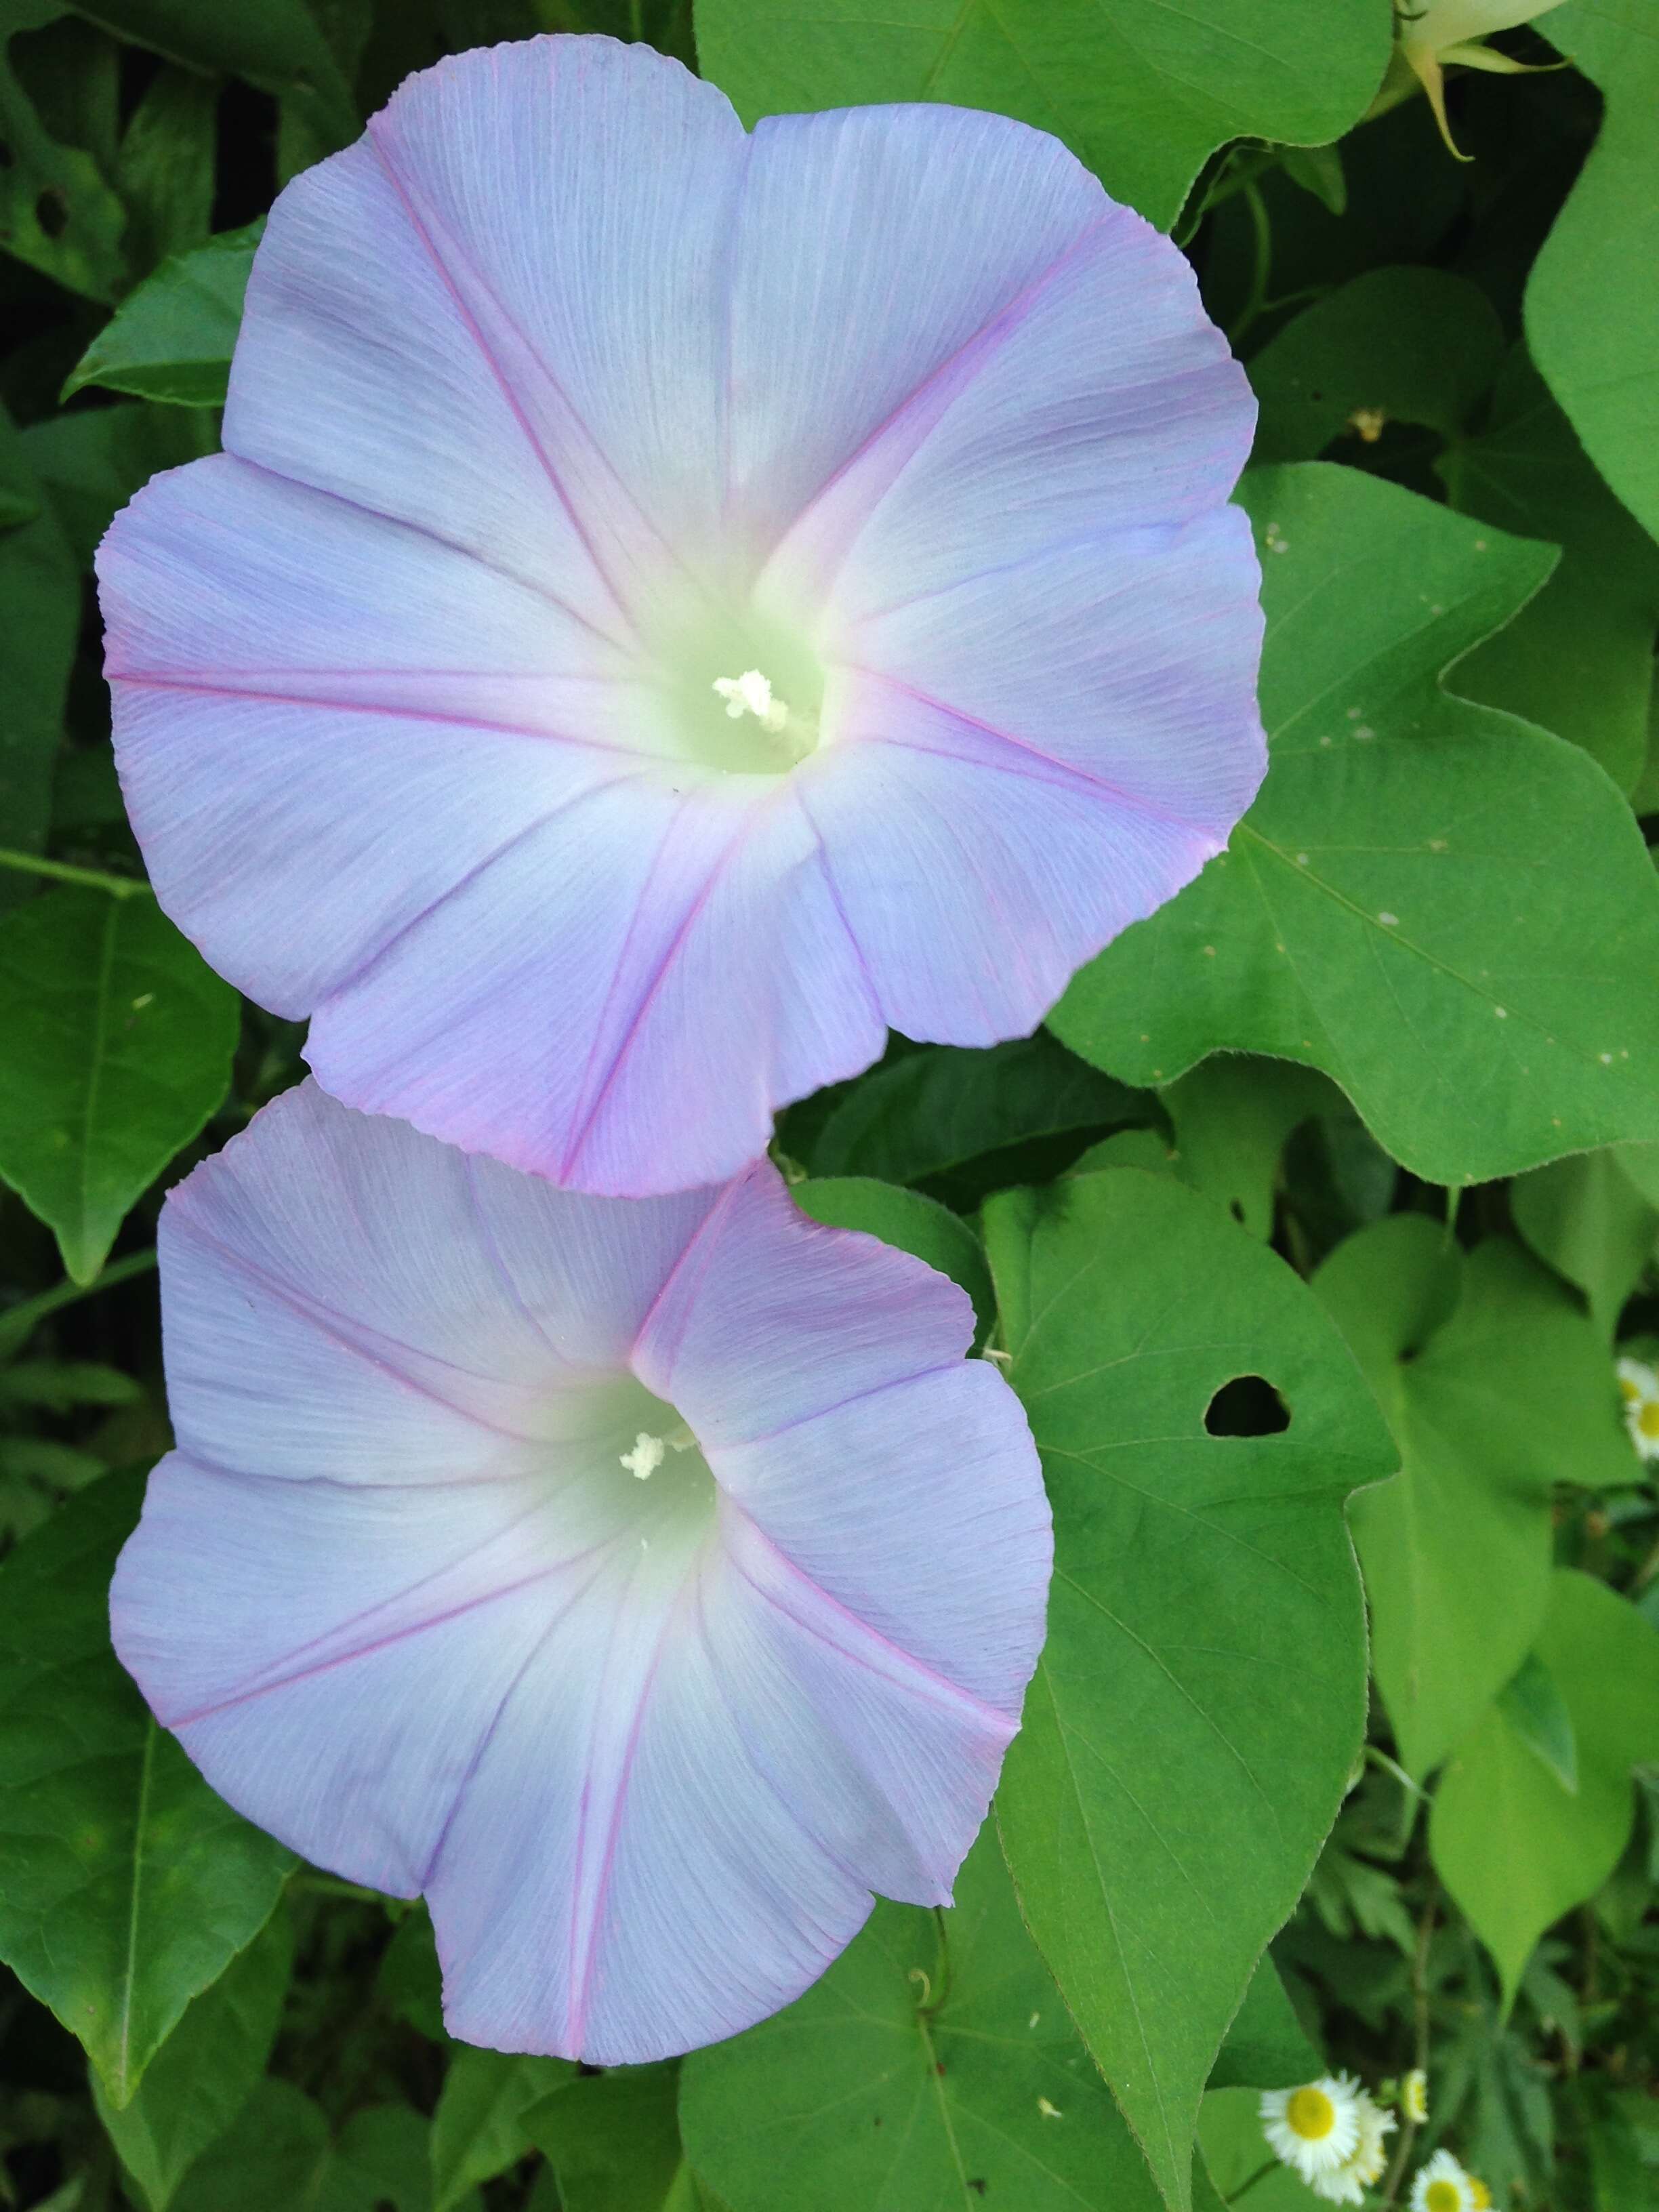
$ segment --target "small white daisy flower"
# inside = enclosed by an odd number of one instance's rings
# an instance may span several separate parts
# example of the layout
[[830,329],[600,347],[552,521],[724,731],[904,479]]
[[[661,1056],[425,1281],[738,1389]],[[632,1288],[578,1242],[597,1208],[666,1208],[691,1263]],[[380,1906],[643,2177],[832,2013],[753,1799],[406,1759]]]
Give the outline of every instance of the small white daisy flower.
[[1617,1376],[1627,1429],[1637,1453],[1646,1462],[1659,1457],[1659,1374],[1648,1364],[1626,1356],[1617,1362]]
[[1273,2153],[1311,2185],[1316,2176],[1332,2174],[1352,2160],[1360,2138],[1359,2101],[1362,2094],[1355,2076],[1326,2076],[1296,2088],[1264,2093],[1259,2108],[1264,2135]]
[[1340,2168],[1310,2179],[1310,2185],[1316,2194],[1329,2203],[1358,2206],[1363,2204],[1367,2189],[1382,2178],[1388,2159],[1385,2139],[1396,2127],[1395,2114],[1383,2109],[1363,2089],[1356,2096],[1358,2136],[1353,2154]]
[[1411,2212],[1480,2212],[1483,2191],[1449,2149],[1438,2149],[1419,2171],[1413,2182],[1409,2203]]
[[1405,2118],[1414,2125],[1425,2124],[1428,2118],[1427,2085],[1425,2072],[1419,2069],[1413,2069],[1407,2073],[1401,2083],[1401,2103]]

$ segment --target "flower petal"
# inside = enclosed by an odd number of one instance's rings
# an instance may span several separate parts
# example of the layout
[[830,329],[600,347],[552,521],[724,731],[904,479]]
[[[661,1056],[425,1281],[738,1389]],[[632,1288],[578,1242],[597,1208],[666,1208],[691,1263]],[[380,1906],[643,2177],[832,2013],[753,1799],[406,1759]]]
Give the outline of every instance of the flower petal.
[[920,599],[854,629],[837,710],[841,742],[816,762],[801,798],[820,833],[837,897],[890,1025],[915,1037],[976,1046],[1027,1031],[1045,1014],[1077,968],[1126,927],[1170,898],[1224,844],[1265,772],[1266,753],[1254,696],[1261,629],[1248,524],[1231,508],[1172,532],[1075,545]]
[[770,1165],[758,1165],[726,1186],[647,1318],[633,1357],[635,1370],[651,1390],[680,1407],[708,1451],[761,1439],[836,1407],[940,1367],[957,1370],[975,1334],[973,1307],[966,1293],[925,1263],[860,1233],[824,1229],[799,1212]]
[[427,252],[592,552],[623,605],[667,565],[706,564],[720,511],[716,400],[726,362],[723,272],[748,141],[724,94],[644,46],[586,36],[532,40],[456,56],[410,79],[367,136]]
[[[278,1102],[169,1200],[161,1253],[170,1375],[184,1449],[160,1467],[112,1593],[116,1646],[161,1717],[227,1799],[320,1863],[433,1905],[452,2029],[478,2042],[619,2062],[654,2058],[738,2029],[795,1996],[862,1923],[872,1889],[940,1902],[984,1813],[1042,1637],[1048,1528],[1035,1453],[1016,1400],[990,1369],[957,1358],[972,1322],[955,1287],[873,1240],[800,1222],[773,1170],[757,1166],[727,1193],[630,1205],[572,1196],[340,1107],[309,1085]],[[836,1372],[882,1382],[774,1435],[629,1478],[609,1432],[571,1413],[602,1387],[640,1391],[621,1359],[631,1343],[670,1357],[712,1420],[743,1379],[733,1278],[744,1270],[796,1296],[760,1346],[763,1379],[724,1430],[750,1433],[757,1405],[826,1407]],[[464,1436],[506,1408],[520,1432],[469,1457]],[[790,1333],[805,1380],[788,1389]]]
[[617,1368],[711,1204],[711,1193],[694,1193],[645,1208],[570,1196],[433,1143],[401,1122],[354,1114],[307,1083],[263,1109],[256,1126],[169,1195],[158,1235],[167,1289],[169,1410],[182,1448],[206,1465],[252,1474],[404,1486],[506,1480],[544,1468],[558,1426],[554,1386],[599,1367]]
[[319,1079],[337,1094],[522,1168],[587,1189],[632,1196],[714,1182],[764,1149],[775,1104],[859,1070],[880,1054],[885,1032],[825,874],[816,835],[787,783],[762,798],[731,786],[673,792],[653,781],[593,791],[466,883],[316,1009],[307,1054]]
[[872,439],[891,452],[919,419],[959,387],[993,330],[1112,207],[1098,183],[1054,138],[1001,116],[933,104],[765,118],[755,126],[732,242],[727,450],[728,496],[763,547],[783,534],[808,501],[856,462]]
[[[1205,313],[1189,264],[1168,239],[1101,194],[1088,225],[1030,270],[1028,282],[853,448],[793,521],[763,578],[762,597],[780,605],[832,604],[830,629],[1018,562],[1080,537],[1178,525],[1218,506],[1230,495],[1251,446],[1256,410],[1243,371]],[[1007,202],[983,201],[964,183],[959,204],[972,220],[939,218],[937,259],[973,270],[984,248],[1021,222]],[[943,111],[958,131],[969,118]]]

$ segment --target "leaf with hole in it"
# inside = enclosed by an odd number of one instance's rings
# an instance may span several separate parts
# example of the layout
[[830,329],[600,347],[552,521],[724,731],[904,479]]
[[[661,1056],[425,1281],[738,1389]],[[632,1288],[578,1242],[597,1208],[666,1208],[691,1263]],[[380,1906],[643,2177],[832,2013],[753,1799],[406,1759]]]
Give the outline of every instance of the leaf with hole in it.
[[1659,1760],[1659,1636],[1632,1604],[1587,1575],[1562,1569],[1552,1577],[1548,1609],[1535,1648],[1570,1716],[1576,1751],[1577,1790],[1570,1791],[1502,1705],[1492,1705],[1456,1749],[1435,1796],[1428,1832],[1437,1870],[1498,1965],[1509,2002],[1537,1940],[1565,1912],[1591,1897],[1616,1866],[1634,1823],[1632,1768]]
[[175,1741],[158,1728],[110,1648],[106,1594],[117,1553],[137,1519],[144,1480],[138,1472],[109,1476],[67,1502],[0,1565],[0,1957],[84,2045],[112,2103],[124,2106],[191,2001],[215,1982],[269,1918],[294,1859],[286,1849],[232,1812],[204,1783]]
[[289,1982],[295,1945],[287,1917],[278,1912],[216,1981],[192,2001],[125,2107],[113,2106],[94,2072],[91,2086],[100,2119],[149,2212],[165,2212],[190,2165],[232,2125],[264,2074]]
[[[1030,1415],[1054,1510],[1056,1550],[1048,1638],[996,1802],[1024,1915],[1170,2204],[1187,2205],[1193,2130],[1206,2081],[1266,1942],[1295,1905],[1340,1802],[1364,1731],[1365,1664],[1359,1585],[1342,1510],[1350,1491],[1389,1475],[1398,1462],[1374,1402],[1338,1333],[1292,1271],[1211,1203],[1167,1178],[1127,1168],[1075,1176],[1046,1192],[1006,1194],[988,1204],[985,1225],[1012,1382]],[[1258,1395],[1282,1433],[1216,1433],[1226,1400]]]
[[1616,1488],[1632,1471],[1607,1351],[1568,1291],[1512,1242],[1492,1238],[1468,1255],[1425,1215],[1394,1216],[1351,1237],[1327,1261],[1313,1280],[1370,1379],[1391,1425],[1403,1462],[1399,1481],[1358,1498],[1352,1516],[1370,1602],[1374,1673],[1406,1768],[1420,1778],[1468,1731],[1530,1649],[1549,1597],[1552,1550],[1552,1488],[1557,1482]]
[[694,21],[702,70],[729,94],[746,123],[765,113],[927,100],[998,111],[1057,136],[1100,177],[1109,191],[1165,228],[1173,222],[1203,161],[1217,147],[1242,136],[1322,146],[1357,123],[1380,83],[1389,57],[1389,12],[1371,0],[1194,0],[1182,8],[1147,8],[1142,0],[909,0],[899,9],[867,0],[820,0],[808,14],[793,0],[696,0]]
[[67,13],[67,0],[0,0],[0,137],[7,157],[0,168],[0,236],[5,252],[83,297],[106,303],[118,297],[128,278],[122,242],[128,211],[104,175],[94,150],[54,139],[14,67],[9,45],[15,36],[39,30]]
[[1525,298],[1525,326],[1533,357],[1601,475],[1649,532],[1659,536],[1659,138],[1652,122],[1659,100],[1659,40],[1650,0],[1571,0],[1551,12],[1542,31],[1605,94],[1606,106],[1597,141],[1534,264]]
[[1215,1049],[1261,1051],[1320,1067],[1339,1083],[1387,1151],[1425,1180],[1457,1185],[1520,1171],[1567,1152],[1659,1133],[1659,884],[1629,808],[1579,748],[1444,690],[1441,673],[1527,602],[1555,556],[1357,471],[1315,463],[1250,473],[1243,494],[1260,529],[1267,623],[1261,691],[1272,757],[1265,785],[1223,854],[1153,917],[1133,926],[1074,979],[1049,1021],[1072,1048],[1130,1082],[1167,1082]]
[[76,12],[113,33],[194,70],[240,76],[258,88],[299,106],[319,156],[349,143],[362,125],[343,67],[308,0],[237,0],[231,6],[204,0],[72,0]]
[[0,920],[0,1025],[8,1049],[0,1073],[0,1175],[55,1231],[70,1277],[84,1284],[96,1275],[129,1208],[179,1149],[198,1133],[225,1094],[240,1019],[237,995],[211,971],[146,893],[125,897],[69,887],[35,899]]
[[732,2212],[863,2212],[863,2208],[1008,2208],[1008,2212],[1080,2212],[1081,2206],[1110,2206],[1112,2212],[1157,2212],[1158,2199],[1142,2160],[1024,1927],[989,1823],[957,1875],[954,1909],[941,1913],[884,1902],[823,1978],[787,2009],[725,2043],[691,2053],[682,2066],[679,2120],[690,2167]]
[[253,256],[264,228],[264,217],[241,229],[219,234],[200,246],[169,258],[126,299],[83,354],[64,386],[64,398],[89,385],[100,386],[155,401],[194,407],[222,407]]

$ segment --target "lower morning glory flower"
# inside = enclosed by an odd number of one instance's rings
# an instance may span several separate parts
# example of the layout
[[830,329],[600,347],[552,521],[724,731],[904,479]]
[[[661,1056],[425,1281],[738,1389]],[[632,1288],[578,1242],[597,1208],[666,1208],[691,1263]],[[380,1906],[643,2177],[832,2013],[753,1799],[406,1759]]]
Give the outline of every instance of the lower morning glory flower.
[[990,1364],[965,1358],[974,1320],[967,1296],[921,1262],[863,1236],[810,1224],[764,1162],[718,1189],[635,1203],[573,1194],[338,1105],[310,1083],[281,1098],[168,1197],[160,1235],[167,1382],[179,1447],[158,1466],[112,1591],[114,1644],[158,1717],[230,1803],[322,1866],[431,1906],[453,2033],[491,2046],[623,2063],[659,2057],[735,2032],[798,1995],[853,1936],[881,1893],[940,1904],[982,1819],[1042,1642],[1052,1540],[1036,1453],[1018,1400]]
[[114,523],[99,558],[118,761],[133,823],[164,907],[222,972],[268,1008],[310,1021],[309,1063],[333,1095],[580,1189],[639,1196],[720,1181],[765,1149],[774,1109],[878,1057],[888,1033],[975,1046],[1030,1031],[1085,958],[1172,895],[1221,847],[1261,781],[1258,576],[1244,517],[1225,503],[1252,437],[1254,403],[1181,255],[1048,137],[1001,117],[929,104],[769,118],[747,135],[722,94],[646,47],[556,36],[459,55],[409,81],[356,145],[301,175],[279,198],[255,262],[222,428],[225,452],[157,478]]

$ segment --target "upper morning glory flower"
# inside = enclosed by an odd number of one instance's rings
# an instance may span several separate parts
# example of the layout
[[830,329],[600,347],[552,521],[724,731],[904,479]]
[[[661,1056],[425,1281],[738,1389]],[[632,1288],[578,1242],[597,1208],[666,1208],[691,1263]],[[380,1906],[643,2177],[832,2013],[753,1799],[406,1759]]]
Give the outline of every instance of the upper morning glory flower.
[[998,116],[926,105],[769,118],[746,135],[722,94],[646,47],[556,36],[456,57],[409,81],[358,143],[298,178],[279,198],[255,263],[224,420],[224,453],[157,478],[115,522],[99,559],[120,773],[161,901],[228,977],[277,1012],[311,1017],[309,1062],[333,1095],[578,1188],[638,1196],[721,1180],[764,1149],[775,1107],[869,1064],[892,1026],[915,1038],[979,1046],[1031,1030],[1082,961],[1184,884],[1221,846],[1260,782],[1257,575],[1244,517],[1224,504],[1251,439],[1254,404],[1180,254],[1047,136]]
[[720,1188],[636,1204],[572,1194],[340,1106],[310,1084],[284,1096],[168,1197],[160,1234],[168,1394],[179,1448],[158,1466],[112,1592],[114,1644],[160,1718],[228,1802],[318,1863],[432,1907],[452,2033],[485,2045],[621,2063],[659,2057],[737,2031],[795,1996],[857,1932],[877,1891],[913,1903],[948,1903],[953,1875],[982,1820],[1042,1638],[1051,1532],[1036,1454],[1018,1400],[990,1364],[965,1358],[974,1323],[967,1296],[921,1262],[865,1237],[810,1224],[764,1162]]

